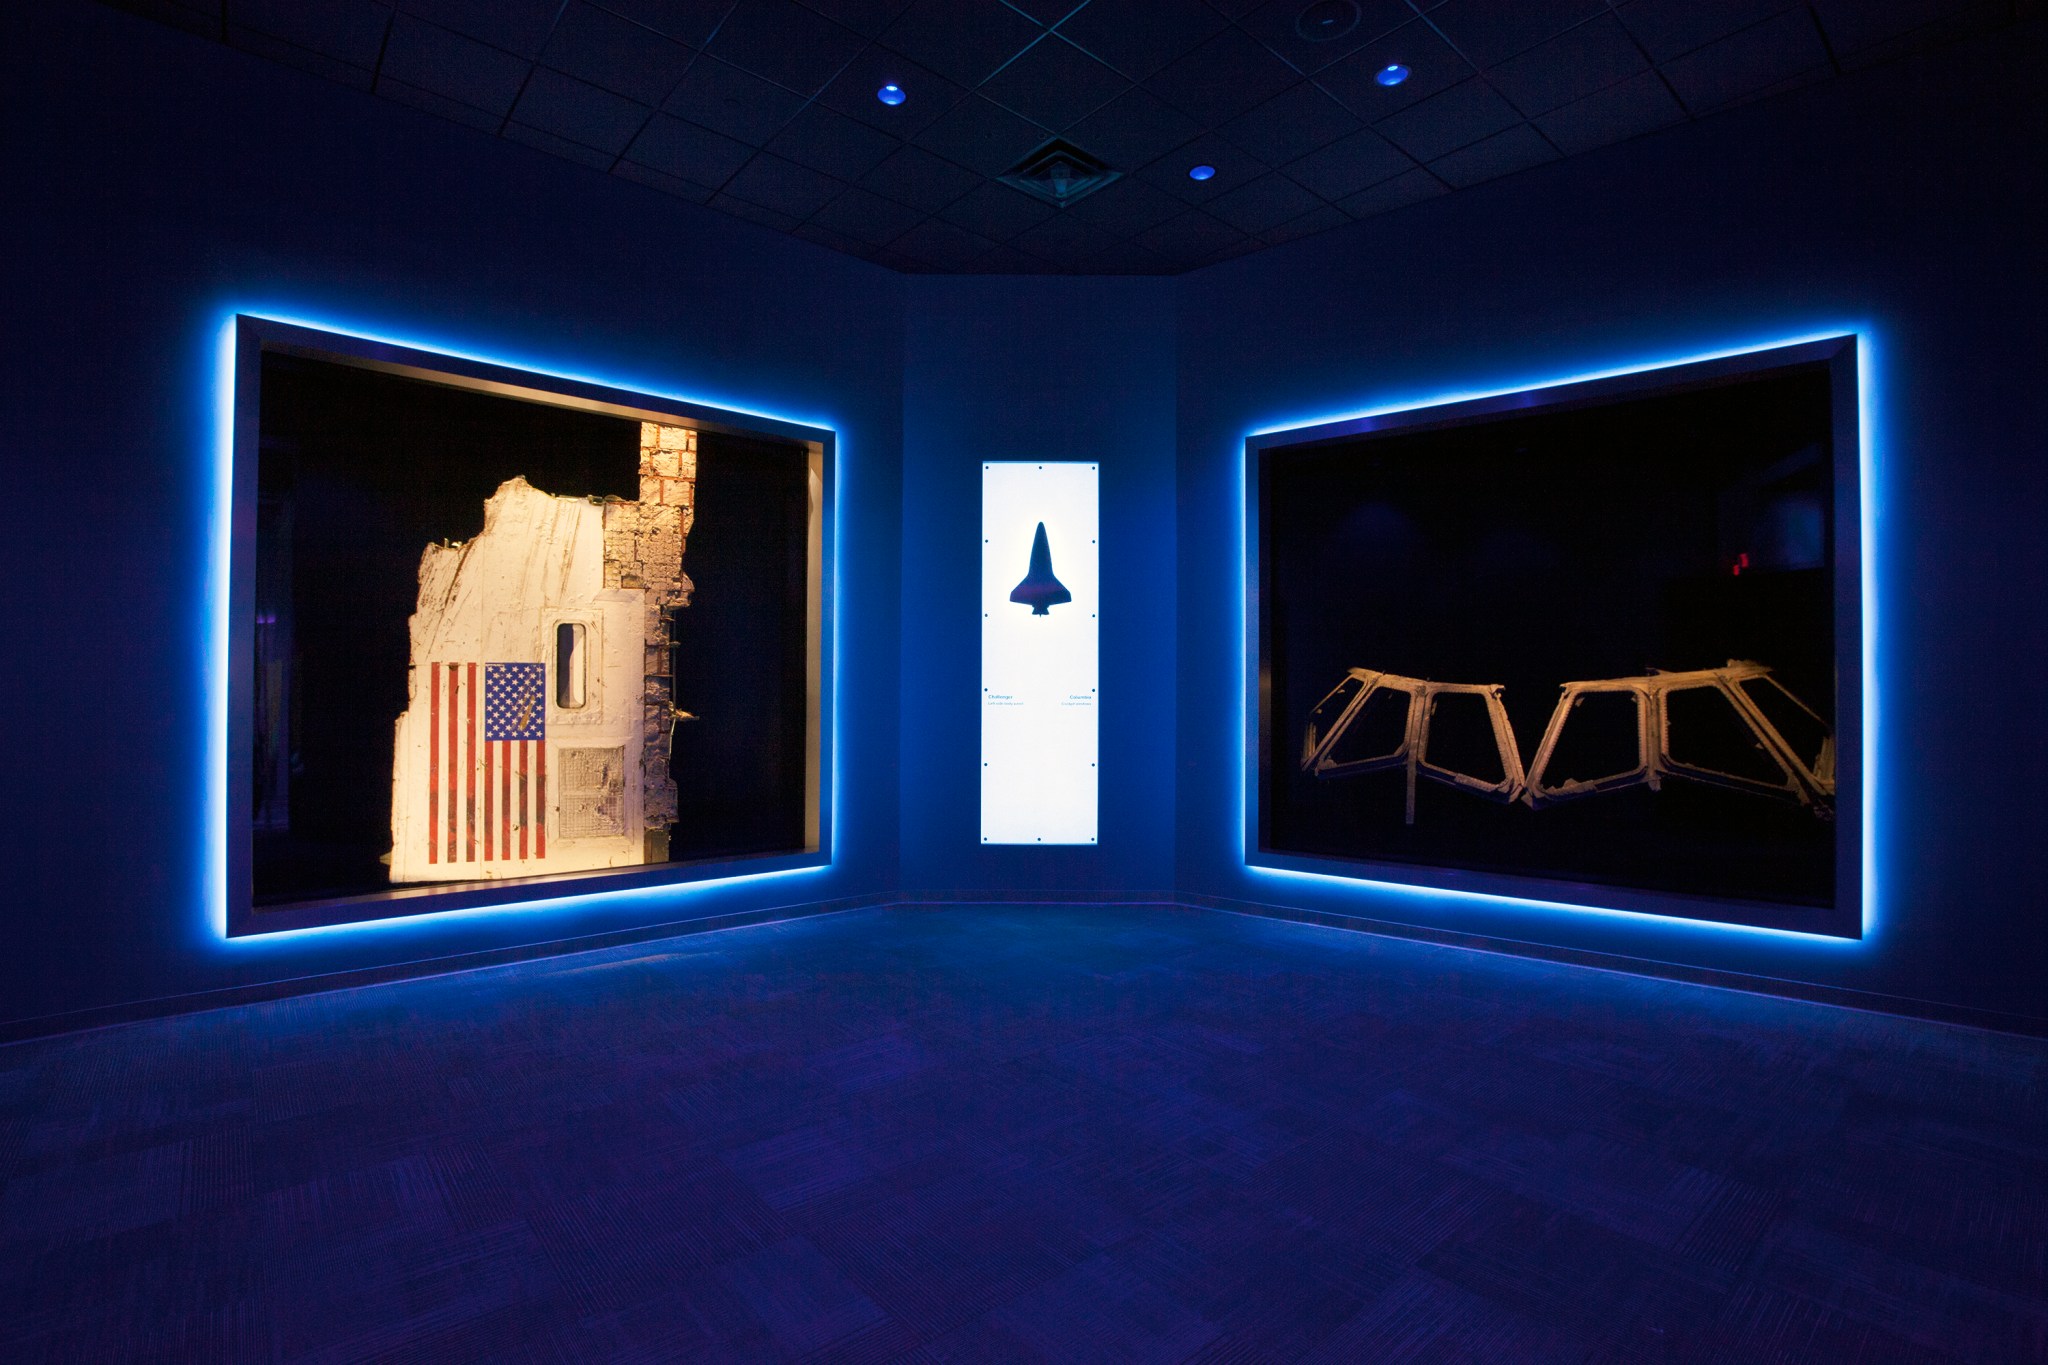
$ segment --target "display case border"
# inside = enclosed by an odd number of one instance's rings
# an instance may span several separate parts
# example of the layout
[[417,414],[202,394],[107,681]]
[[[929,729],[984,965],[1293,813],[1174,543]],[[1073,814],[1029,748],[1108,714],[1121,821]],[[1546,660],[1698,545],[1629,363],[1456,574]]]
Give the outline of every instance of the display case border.
[[[1876,930],[1876,884],[1871,853],[1876,819],[1874,629],[1870,344],[1865,332],[1842,331],[1482,393],[1400,404],[1343,418],[1257,431],[1245,437],[1241,470],[1244,595],[1241,787],[1243,867],[1250,873],[1414,895],[1429,901],[1477,902],[1572,914],[1654,919],[1723,931],[1850,943],[1867,941]],[[1266,643],[1259,599],[1264,582],[1259,502],[1264,461],[1273,453],[1342,442],[1373,434],[1424,431],[1472,424],[1512,413],[1546,412],[1707,387],[1819,363],[1827,367],[1833,404],[1834,578],[1835,649],[1841,701],[1837,714],[1839,811],[1834,905],[1807,906],[1649,890],[1529,875],[1289,852],[1266,847],[1260,799],[1268,776],[1270,699],[1263,684]]]
[[[715,886],[824,869],[832,863],[834,812],[834,572],[836,545],[836,432],[830,428],[250,313],[235,313],[224,330],[219,360],[225,464],[221,472],[224,588],[217,621],[226,657],[215,662],[217,806],[214,927],[223,939],[384,925],[451,913],[544,910],[563,901]],[[254,613],[261,358],[272,351],[510,398],[642,421],[677,422],[700,430],[793,442],[806,446],[818,493],[811,510],[808,545],[806,847],[789,852],[456,884],[428,884],[260,907],[254,904],[251,810]]]

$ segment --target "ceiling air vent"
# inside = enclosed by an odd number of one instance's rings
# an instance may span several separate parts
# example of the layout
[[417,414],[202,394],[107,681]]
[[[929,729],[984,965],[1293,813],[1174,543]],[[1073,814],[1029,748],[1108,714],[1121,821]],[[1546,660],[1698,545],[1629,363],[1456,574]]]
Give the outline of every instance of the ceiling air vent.
[[1121,173],[1064,140],[1054,139],[1042,145],[997,179],[1056,206],[1068,205],[1120,178]]

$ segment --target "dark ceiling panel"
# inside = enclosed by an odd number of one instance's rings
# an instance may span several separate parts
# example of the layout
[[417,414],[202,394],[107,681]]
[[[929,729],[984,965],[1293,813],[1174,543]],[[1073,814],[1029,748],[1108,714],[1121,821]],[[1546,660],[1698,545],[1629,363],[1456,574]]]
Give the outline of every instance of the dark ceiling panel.
[[917,0],[881,36],[884,45],[968,88],[976,87],[1044,31],[1017,11],[994,0]]
[[971,96],[939,119],[912,140],[916,144],[984,175],[995,176],[1005,171],[1048,137],[1045,130],[978,96]]
[[1482,68],[1505,61],[1607,10],[1607,0],[1448,0],[1427,12],[1427,21],[1438,29],[1459,51]]
[[1648,70],[1648,64],[1630,33],[1611,15],[1602,15],[1488,71],[1486,78],[1526,116],[1540,115]]
[[583,0],[576,0],[563,13],[541,56],[541,64],[647,105],[661,105],[688,68],[695,51]]
[[647,123],[653,111],[647,107],[577,79],[540,66],[532,72],[511,116],[515,123],[549,133],[614,156],[619,155]]
[[[1351,0],[1352,9],[1344,9],[1344,0],[1320,7],[1310,5],[1309,0],[1270,0],[1240,19],[1240,26],[1299,71],[1309,75],[1412,20],[1415,13],[1404,0]],[[1326,28],[1314,21],[1326,17],[1337,19],[1338,28]]]
[[1360,130],[1362,122],[1312,83],[1304,80],[1264,104],[1222,127],[1223,136],[1271,164],[1283,164]]
[[1059,25],[1059,33],[1135,81],[1145,79],[1211,38],[1227,21],[1203,0],[1092,0]]
[[529,63],[501,50],[403,13],[396,16],[386,48],[383,71],[398,81],[500,116],[508,113],[531,68]]
[[481,41],[521,57],[537,58],[550,33],[561,6],[561,0],[405,0],[404,12]]
[[596,0],[605,8],[643,25],[656,32],[698,48],[705,44],[719,24],[734,8],[735,0]]
[[1325,206],[1322,198],[1276,171],[1218,197],[1208,207],[1209,213],[1248,233],[1259,233]]
[[767,150],[806,167],[843,178],[859,179],[897,149],[900,140],[814,103],[804,109],[767,145]]
[[708,46],[709,53],[806,96],[818,90],[861,50],[865,41],[857,34],[790,0],[742,0],[720,26]]
[[1147,89],[1209,127],[1220,126],[1280,93],[1298,79],[1297,73],[1237,28],[1227,28],[1145,81]]
[[1652,61],[1664,63],[1796,6],[1800,0],[1626,0],[1615,5],[1615,14],[1638,39]]
[[1367,128],[1303,158],[1288,163],[1284,170],[1291,178],[1333,203],[1365,188],[1415,168],[1414,158],[1374,131]]
[[[185,31],[897,270],[1097,273],[1182,271],[1382,213],[1907,53],[2015,22],[2035,0],[1059,0],[395,0],[175,0],[102,0]],[[1122,174],[1078,203],[1057,210],[997,182],[995,177],[1057,133]],[[892,106],[875,97],[889,83],[908,97]],[[1396,63],[1406,79],[1378,81]]]
[[1143,89],[1134,87],[1067,131],[1069,140],[1118,169],[1125,170],[1151,162],[1202,133],[1201,125]]
[[626,159],[683,180],[715,190],[723,186],[753,154],[753,148],[732,139],[665,114],[656,115],[626,151]]
[[869,190],[929,213],[936,213],[985,180],[977,174],[915,146],[904,146],[862,177],[860,183]]
[[1661,77],[1650,71],[1558,109],[1537,120],[1537,125],[1566,155],[1583,152],[1682,121],[1686,115]]
[[1693,114],[1702,114],[1748,99],[1782,83],[1825,69],[1830,61],[1810,13],[1803,8],[1787,12],[1729,36],[1665,65],[1664,70],[1676,93]]
[[1132,87],[1128,79],[1058,36],[1048,34],[982,85],[982,95],[1049,129],[1060,132]]
[[1516,110],[1483,80],[1474,78],[1375,125],[1382,134],[1418,160],[1430,160],[1504,130],[1521,119]]
[[328,0],[315,4],[294,0],[235,0],[231,17],[238,24],[362,69],[375,69],[394,7],[382,0]]
[[667,112],[732,138],[758,146],[770,139],[805,103],[801,96],[713,57],[703,55],[695,61],[663,106]]

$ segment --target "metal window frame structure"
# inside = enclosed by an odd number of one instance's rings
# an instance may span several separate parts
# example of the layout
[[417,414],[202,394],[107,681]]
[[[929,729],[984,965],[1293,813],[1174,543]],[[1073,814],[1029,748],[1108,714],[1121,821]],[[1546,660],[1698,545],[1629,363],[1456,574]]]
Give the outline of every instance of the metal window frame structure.
[[[833,856],[834,593],[830,580],[836,541],[836,433],[830,428],[749,413],[246,313],[236,313],[223,338],[222,400],[226,406],[225,532],[225,751],[222,755],[216,929],[226,940],[317,929],[360,928],[447,912],[523,908],[558,900],[736,880],[830,867]],[[807,737],[804,847],[789,852],[478,882],[414,884],[354,895],[313,899],[257,908],[253,900],[252,795],[256,552],[261,360],[266,351],[284,353],[493,395],[630,419],[687,425],[700,430],[789,441],[807,448],[812,489],[807,551]]]
[[[1868,853],[1874,798],[1867,776],[1873,683],[1868,677],[1866,603],[1871,592],[1868,499],[1867,346],[1858,331],[1844,331],[1613,372],[1252,433],[1243,445],[1244,633],[1242,837],[1246,870],[1549,907],[1555,910],[1631,914],[1736,931],[1764,931],[1832,941],[1864,940],[1875,923]],[[1275,763],[1309,759],[1293,738],[1273,735],[1268,675],[1270,644],[1261,610],[1267,582],[1261,507],[1265,473],[1271,462],[1294,452],[1388,434],[1472,425],[1535,412],[1587,407],[1708,387],[1815,365],[1827,368],[1832,406],[1831,483],[1835,521],[1833,610],[1838,688],[1835,729],[1836,885],[1834,905],[1818,907],[1660,891],[1539,876],[1303,853],[1275,847],[1267,840],[1262,798]],[[1414,730],[1420,706],[1412,706],[1404,747],[1384,762],[1461,786],[1454,775],[1429,771]],[[1550,744],[1528,766],[1527,781],[1540,778]]]

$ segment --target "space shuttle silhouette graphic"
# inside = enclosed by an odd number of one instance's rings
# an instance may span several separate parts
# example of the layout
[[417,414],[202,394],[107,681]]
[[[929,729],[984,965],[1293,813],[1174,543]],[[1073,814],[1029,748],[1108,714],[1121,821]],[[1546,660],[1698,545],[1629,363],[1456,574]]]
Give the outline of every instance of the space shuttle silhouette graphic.
[[1071,602],[1072,594],[1054,575],[1045,523],[1038,522],[1026,576],[1010,593],[1009,601],[1030,605],[1034,616],[1048,615],[1052,606]]

